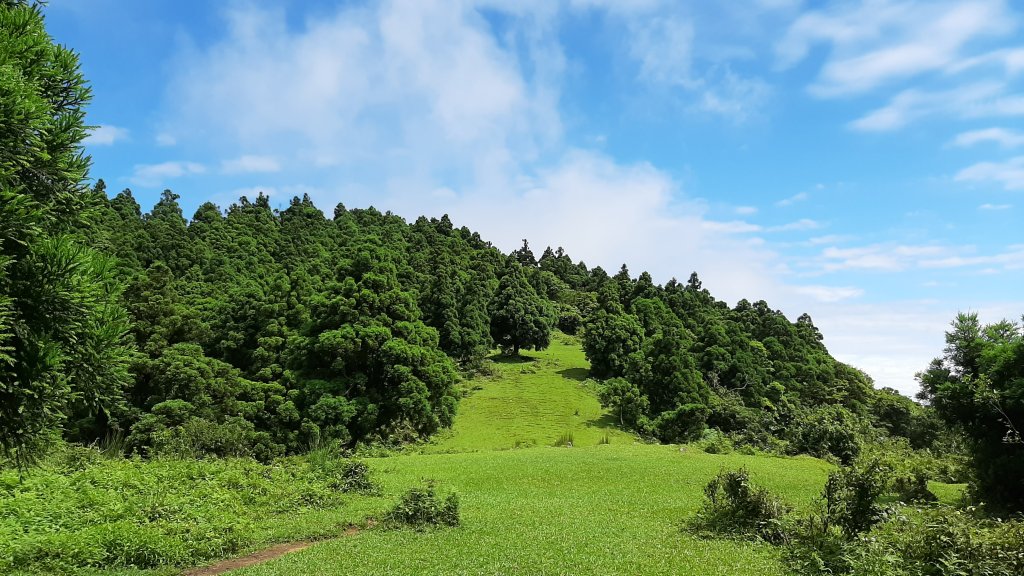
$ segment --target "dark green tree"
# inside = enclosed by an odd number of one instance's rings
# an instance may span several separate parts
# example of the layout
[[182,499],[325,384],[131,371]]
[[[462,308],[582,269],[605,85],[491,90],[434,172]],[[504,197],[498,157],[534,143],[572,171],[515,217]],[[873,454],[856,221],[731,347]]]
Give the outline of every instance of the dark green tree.
[[83,183],[90,163],[79,145],[86,134],[84,107],[91,95],[79,70],[78,58],[71,50],[55,44],[45,29],[39,6],[25,2],[4,2],[0,4],[0,278],[0,449],[24,462],[32,447],[57,431],[69,414],[76,419],[96,416],[104,420],[122,401],[122,387],[128,383],[127,367],[130,354],[126,313],[118,301],[120,288],[115,279],[112,262],[86,248],[74,232],[87,229],[88,219],[97,208],[96,197]]
[[944,421],[964,431],[969,439],[977,496],[997,508],[1024,512],[1024,439],[1024,334],[1018,324],[1006,321],[983,327],[976,313],[961,313],[955,318],[946,334],[946,345],[943,356],[934,360],[928,369],[917,375],[922,387],[920,396],[929,402]]
[[490,328],[493,339],[503,350],[517,356],[522,348],[543,350],[549,345],[552,329],[556,319],[554,310],[547,300],[538,295],[527,279],[523,266],[512,262],[501,279],[491,304],[491,317]]

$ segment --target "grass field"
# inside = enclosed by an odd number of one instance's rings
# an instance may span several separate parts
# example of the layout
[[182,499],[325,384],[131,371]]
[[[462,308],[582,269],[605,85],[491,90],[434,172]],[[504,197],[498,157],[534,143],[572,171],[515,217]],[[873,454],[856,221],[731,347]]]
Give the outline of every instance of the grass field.
[[[757,482],[777,492],[797,507],[806,505],[821,488],[830,467],[819,459],[707,454],[694,449],[644,444],[618,429],[583,381],[588,367],[576,341],[561,334],[547,351],[525,354],[521,361],[498,359],[495,376],[472,380],[473,392],[462,403],[453,429],[423,449],[424,453],[369,460],[392,499],[410,485],[426,478],[437,480],[440,489],[457,491],[462,499],[462,527],[428,532],[367,530],[356,535],[327,542],[271,562],[239,571],[239,576],[302,574],[342,575],[427,574],[784,574],[777,549],[761,544],[723,540],[702,541],[683,532],[682,523],[701,505],[703,485],[721,469],[746,466]],[[558,439],[571,432],[574,447],[553,447]]]
[[[26,574],[168,575],[181,572],[175,568],[257,549],[274,542],[313,538],[325,540],[305,550],[235,572],[238,576],[305,575],[361,575],[580,574],[769,575],[786,573],[778,547],[745,541],[701,540],[683,530],[683,524],[701,505],[704,485],[721,470],[747,467],[754,482],[771,490],[797,509],[808,507],[819,492],[832,466],[818,459],[705,453],[698,448],[647,444],[615,427],[614,418],[601,407],[586,378],[587,364],[577,340],[559,333],[548,350],[524,353],[522,358],[495,357],[491,374],[464,382],[466,392],[453,428],[429,442],[388,456],[365,459],[383,490],[377,495],[338,494],[310,471],[316,459],[298,456],[266,467],[244,460],[181,461],[105,459],[77,462],[89,450],[74,448],[57,468],[41,468],[22,480],[12,471],[0,473],[0,566],[29,565]],[[380,525],[341,537],[346,526],[382,516],[404,490],[426,479],[435,480],[441,492],[457,491],[462,504],[462,526],[432,531],[388,530]],[[929,486],[945,502],[955,501],[963,487],[933,483]],[[153,568],[133,571],[132,565]]]
[[458,415],[452,429],[441,433],[425,448],[425,452],[442,452],[510,449],[537,446],[550,446],[571,435],[574,446],[593,446],[604,440],[616,444],[634,442],[637,438],[615,427],[615,419],[601,407],[594,391],[586,386],[588,366],[581,347],[572,337],[557,333],[550,348],[537,352],[525,352],[518,358],[494,356],[494,376],[475,378],[467,383],[468,396],[460,402]]

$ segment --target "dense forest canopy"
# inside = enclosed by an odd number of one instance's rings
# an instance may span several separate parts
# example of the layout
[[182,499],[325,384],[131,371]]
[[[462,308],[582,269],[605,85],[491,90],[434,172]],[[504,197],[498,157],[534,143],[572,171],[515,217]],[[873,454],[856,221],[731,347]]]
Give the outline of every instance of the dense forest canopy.
[[708,427],[747,435],[753,443],[768,444],[772,438],[790,438],[797,450],[821,454],[851,452],[841,428],[853,421],[867,421],[877,394],[865,374],[830,357],[810,317],[803,315],[794,323],[764,302],[741,301],[733,308],[713,297],[694,272],[687,281],[656,285],[646,272],[634,278],[624,265],[613,277],[548,247],[537,259],[527,242],[507,256],[467,227],[456,228],[447,216],[409,223],[394,214],[337,205],[329,218],[306,197],[292,199],[286,209],[273,209],[266,195],[243,199],[223,210],[207,202],[186,219],[174,193],[166,190],[153,208],[144,212],[127,189],[110,198],[100,180],[90,196],[97,205],[94,218],[79,231],[95,249],[114,256],[137,346],[127,403],[117,410],[69,421],[68,435],[83,440],[124,431],[131,449],[144,453],[174,450],[262,457],[302,451],[323,442],[404,441],[422,438],[451,423],[457,404],[456,384],[462,372],[475,370],[496,346],[513,356],[523,349],[546,347],[553,329],[580,336],[595,378],[612,380],[605,401],[620,412],[623,424],[668,443],[695,439]]

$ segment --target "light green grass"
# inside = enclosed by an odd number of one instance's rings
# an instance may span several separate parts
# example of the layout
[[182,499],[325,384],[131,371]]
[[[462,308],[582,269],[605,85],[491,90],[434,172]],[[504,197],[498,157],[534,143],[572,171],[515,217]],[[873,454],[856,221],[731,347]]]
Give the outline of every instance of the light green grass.
[[958,504],[962,501],[967,484],[949,484],[932,481],[928,481],[928,488],[932,493],[936,495],[940,503],[953,506]]
[[[691,574],[768,575],[785,573],[775,548],[762,544],[722,540],[701,541],[682,531],[683,522],[697,510],[703,498],[702,488],[718,471],[746,466],[756,482],[776,492],[799,508],[807,505],[822,486],[831,466],[817,459],[705,454],[696,449],[640,444],[634,436],[614,428],[614,421],[584,384],[588,365],[575,339],[558,334],[550,348],[542,352],[527,352],[521,361],[498,358],[495,376],[470,381],[475,390],[461,404],[453,428],[417,454],[368,460],[392,501],[409,486],[427,478],[437,480],[442,491],[453,490],[461,495],[463,526],[426,533],[372,529],[353,536],[319,544],[305,551],[239,572],[239,576],[302,574],[334,575],[579,574]],[[551,447],[561,435],[572,433],[574,448]],[[598,444],[607,436],[609,445]]]
[[617,428],[613,416],[602,408],[594,392],[585,383],[589,366],[576,338],[557,333],[548,349],[537,352],[523,352],[520,358],[494,356],[494,376],[474,379],[468,383],[469,396],[462,400],[452,429],[441,433],[433,442],[424,448],[425,452],[445,452],[491,450],[553,445],[563,436],[571,434],[574,447],[595,446],[605,438],[612,444],[633,443],[636,437]]
[[612,445],[565,449],[546,447],[513,451],[401,456],[370,461],[392,496],[424,477],[437,480],[441,489],[458,491],[463,505],[463,527],[424,533],[370,529],[357,535],[320,544],[308,550],[237,573],[241,576],[300,574],[344,575],[425,574],[784,574],[777,550],[768,545],[719,540],[701,541],[682,532],[682,522],[698,509],[704,484],[722,468],[748,467],[754,480],[776,492],[795,505],[804,506],[823,484],[829,466],[812,458],[782,459],[736,455],[715,456],[670,446]]

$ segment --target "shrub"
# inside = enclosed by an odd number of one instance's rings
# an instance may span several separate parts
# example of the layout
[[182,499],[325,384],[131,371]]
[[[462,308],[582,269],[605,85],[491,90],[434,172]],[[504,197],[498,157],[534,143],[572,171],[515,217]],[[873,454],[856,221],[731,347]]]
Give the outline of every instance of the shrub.
[[370,494],[376,493],[378,489],[377,485],[373,482],[368,465],[364,462],[343,457],[340,452],[330,449],[322,449],[311,452],[308,456],[309,466],[318,477],[323,479],[332,490]]
[[706,485],[704,492],[706,498],[699,513],[694,520],[693,527],[705,531],[721,534],[737,536],[751,536],[775,543],[784,541],[786,536],[782,523],[783,517],[789,512],[789,508],[765,489],[757,487],[751,483],[746,468],[734,471],[722,471]]
[[654,434],[660,441],[668,443],[679,443],[691,441],[700,437],[704,430],[708,414],[708,408],[702,404],[686,404],[662,413],[652,423]]
[[733,452],[734,448],[733,442],[727,435],[716,429],[709,429],[704,431],[698,445],[705,453],[714,454],[727,454]]
[[844,465],[850,464],[861,453],[861,442],[857,433],[859,423],[855,415],[837,404],[820,407],[805,414],[799,421],[794,429],[793,447],[800,452],[820,457],[834,457]]
[[943,576],[950,575],[1007,576],[1024,574],[1024,524],[1020,521],[1001,521],[979,518],[973,510],[951,510],[944,507],[920,510],[911,509],[871,531],[866,537],[853,543],[847,552],[850,573],[857,574]]
[[791,532],[791,545],[788,551],[788,561],[797,572],[815,574],[836,574],[849,572],[851,564],[848,556],[848,549],[856,537],[884,519],[886,510],[877,503],[878,498],[886,491],[888,470],[877,461],[873,461],[853,467],[845,467],[831,473],[812,513],[796,521]]
[[896,476],[893,480],[892,485],[892,489],[894,493],[901,502],[911,503],[920,502],[934,502],[938,500],[935,494],[930,491],[927,486],[927,474],[922,470],[918,469],[911,472],[901,474]]
[[458,494],[452,493],[443,498],[438,495],[433,481],[427,481],[421,486],[410,488],[387,514],[384,519],[385,524],[393,528],[404,527],[412,527],[418,529],[424,529],[430,527],[450,526],[454,527],[460,525],[460,507]]

